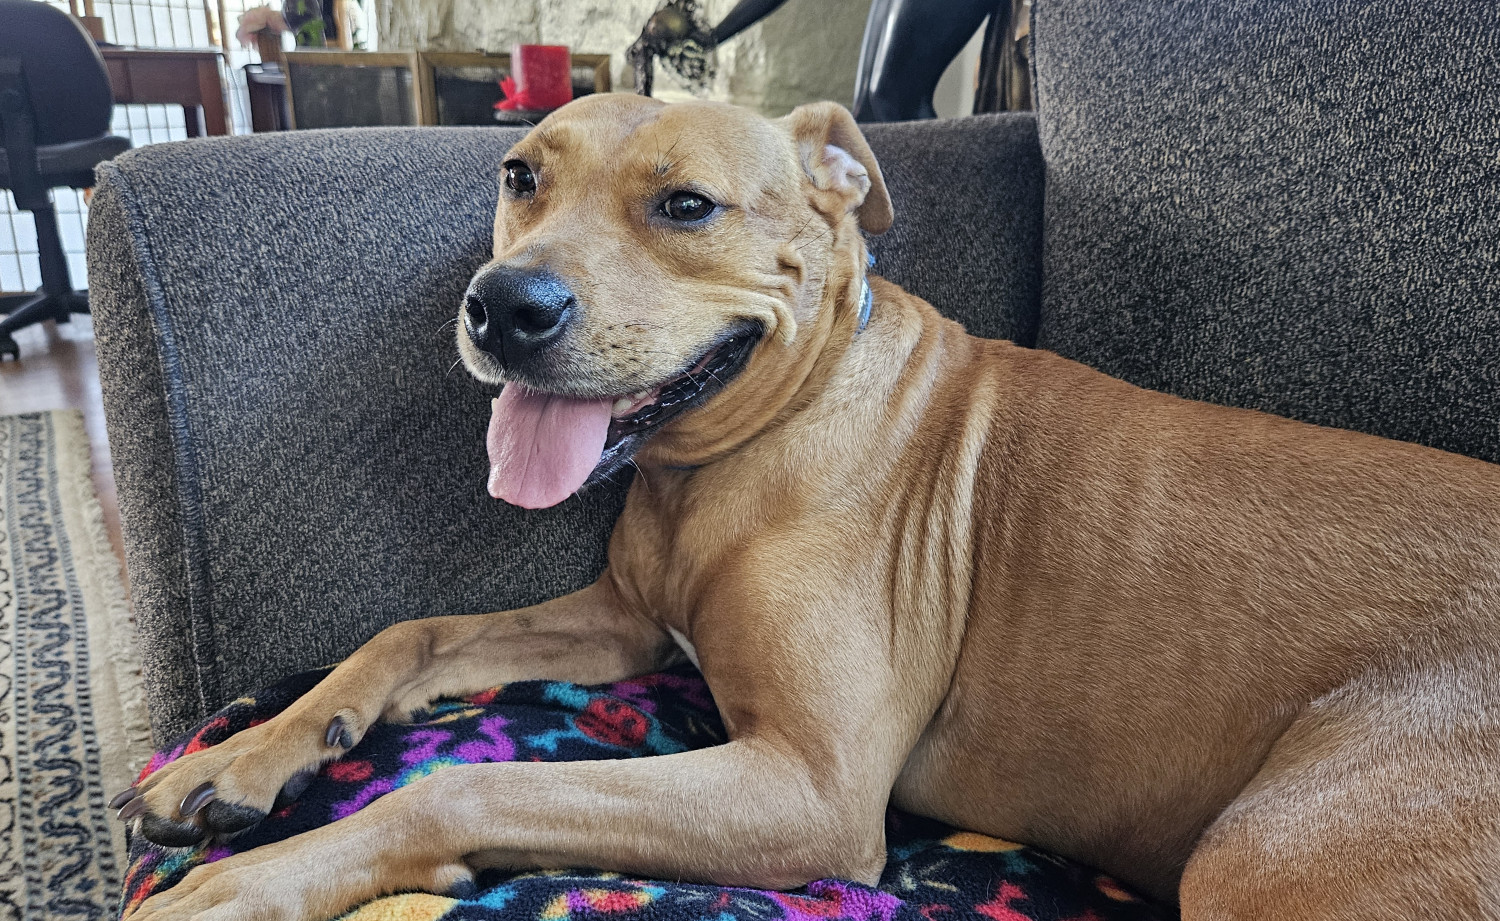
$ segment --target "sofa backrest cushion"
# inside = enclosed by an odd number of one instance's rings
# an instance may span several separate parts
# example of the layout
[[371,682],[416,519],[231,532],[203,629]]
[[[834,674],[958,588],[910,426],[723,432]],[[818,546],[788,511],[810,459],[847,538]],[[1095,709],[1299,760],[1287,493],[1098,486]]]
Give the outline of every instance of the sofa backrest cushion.
[[1041,139],[1047,171],[1044,288],[1039,344],[1146,387],[1430,445],[1500,461],[1500,190],[1500,17],[1492,4],[1467,0],[1296,0],[1271,3],[1207,0],[1123,3],[1118,0],[1035,0],[1033,28]]

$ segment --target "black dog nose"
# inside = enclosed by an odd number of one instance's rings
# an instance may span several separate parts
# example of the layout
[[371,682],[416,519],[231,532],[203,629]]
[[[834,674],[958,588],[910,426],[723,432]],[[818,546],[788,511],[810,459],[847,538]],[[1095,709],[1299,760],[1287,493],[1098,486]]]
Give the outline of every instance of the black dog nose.
[[496,267],[482,271],[470,282],[463,308],[463,320],[467,333],[476,346],[497,358],[506,367],[529,359],[560,338],[575,317],[576,300],[571,291],[557,276],[544,269],[513,269]]

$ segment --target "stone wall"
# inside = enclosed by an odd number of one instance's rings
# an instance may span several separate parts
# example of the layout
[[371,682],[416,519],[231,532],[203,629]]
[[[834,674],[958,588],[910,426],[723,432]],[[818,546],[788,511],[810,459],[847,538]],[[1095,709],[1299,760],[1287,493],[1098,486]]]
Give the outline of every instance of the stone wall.
[[[514,43],[568,44],[576,53],[611,53],[614,87],[626,90],[634,83],[624,56],[660,0],[375,0],[376,31],[381,50],[506,51]],[[781,115],[802,102],[828,98],[849,105],[870,0],[790,0],[782,8],[717,51],[718,73],[705,96],[755,107],[769,115]],[[656,95],[667,100],[686,96],[673,73],[658,69]],[[704,0],[709,23],[717,23],[737,0]]]

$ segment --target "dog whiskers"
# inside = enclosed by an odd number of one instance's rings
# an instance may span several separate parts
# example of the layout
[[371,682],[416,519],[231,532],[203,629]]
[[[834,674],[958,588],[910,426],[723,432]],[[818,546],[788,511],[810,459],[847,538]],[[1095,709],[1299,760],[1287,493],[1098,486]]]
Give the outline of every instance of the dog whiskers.
[[634,321],[630,322],[611,324],[604,328],[608,330],[627,329],[660,330],[666,328],[665,324],[655,323],[648,321]]
[[657,176],[664,176],[677,166],[679,162],[671,160],[671,155],[682,139],[680,134],[664,154],[661,153],[658,146],[657,163],[655,167],[655,172]]
[[801,246],[793,246],[800,253],[804,247],[812,246],[820,242],[831,234],[833,228],[825,228],[821,233]]
[[645,490],[649,495],[651,491],[648,480],[644,471],[635,460],[632,458],[627,460],[627,464],[635,469],[639,478],[642,483]]
[[674,353],[664,350],[653,349],[628,345],[621,345],[616,348],[624,351],[627,356],[636,356],[655,355],[674,356]]
[[797,242],[803,234],[816,218],[815,216],[807,219],[792,238],[788,241],[788,245],[791,245],[794,249]]

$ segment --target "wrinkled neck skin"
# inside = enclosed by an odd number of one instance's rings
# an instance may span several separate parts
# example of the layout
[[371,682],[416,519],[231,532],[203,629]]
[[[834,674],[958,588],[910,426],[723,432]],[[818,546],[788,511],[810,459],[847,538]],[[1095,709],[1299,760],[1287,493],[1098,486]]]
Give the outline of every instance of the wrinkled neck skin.
[[[756,359],[731,386],[691,418],[691,429],[677,436],[640,468],[610,543],[608,576],[628,610],[682,632],[704,651],[693,625],[699,611],[724,613],[756,595],[779,592],[784,573],[817,565],[827,572],[806,582],[831,585],[858,570],[861,602],[868,611],[884,610],[883,584],[889,548],[867,542],[909,486],[899,472],[913,450],[931,438],[923,422],[932,399],[961,370],[948,367],[969,340],[960,327],[882,278],[870,276],[874,305],[868,327],[858,330],[866,263],[862,239],[850,221],[847,238],[835,252],[815,313],[806,315],[791,346],[784,349],[768,337]],[[967,585],[967,575],[957,573],[951,585]],[[851,528],[862,536],[845,542]]]
[[801,284],[789,281],[785,287],[793,303],[781,321],[783,328],[769,330],[747,366],[731,384],[705,404],[658,433],[635,457],[641,475],[632,489],[641,489],[645,478],[653,489],[663,470],[704,467],[735,453],[813,401],[857,333],[866,261],[866,246],[854,220],[846,219],[834,226],[835,240],[826,266],[806,265],[791,246],[783,248],[783,269],[802,275]]

